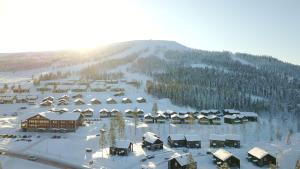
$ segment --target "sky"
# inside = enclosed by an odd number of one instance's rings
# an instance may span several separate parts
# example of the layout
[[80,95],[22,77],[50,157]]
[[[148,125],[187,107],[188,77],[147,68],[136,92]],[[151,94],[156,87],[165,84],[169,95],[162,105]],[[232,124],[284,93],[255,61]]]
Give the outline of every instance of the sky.
[[300,0],[294,0],[171,0],[48,0],[0,0],[0,52],[10,52],[33,51],[54,50],[68,48],[88,48],[115,42],[148,39],[173,40],[186,46],[204,50],[242,52],[261,55],[267,55],[275,57],[281,60],[300,65]]

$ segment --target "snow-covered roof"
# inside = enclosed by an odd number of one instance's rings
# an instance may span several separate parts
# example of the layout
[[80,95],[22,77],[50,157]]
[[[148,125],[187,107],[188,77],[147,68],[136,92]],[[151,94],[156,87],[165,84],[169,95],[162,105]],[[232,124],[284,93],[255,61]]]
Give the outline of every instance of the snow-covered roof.
[[241,115],[249,117],[258,117],[258,114],[254,112],[241,112]]
[[104,108],[103,108],[98,111],[100,112],[109,112],[108,109]]
[[232,156],[233,156],[231,153],[223,149],[220,149],[213,153],[214,156],[223,161],[225,161]]
[[264,157],[269,153],[264,150],[260,148],[256,147],[255,147],[253,148],[249,151],[248,152],[249,154],[259,159],[263,158]]
[[[113,112],[120,112],[118,109],[114,108],[110,111]],[[102,110],[102,109],[101,108],[101,110]],[[108,111],[108,110],[107,109],[107,111]]]
[[115,147],[120,148],[127,149],[129,146],[131,142],[128,140],[116,140],[115,143]]
[[87,111],[91,112],[95,112],[94,111],[92,108],[88,108],[83,111],[85,112],[89,112]]
[[148,113],[144,115],[144,118],[148,117],[152,117],[153,119],[154,116],[152,114]]
[[233,109],[224,109],[224,112],[227,112],[231,114],[240,114],[240,111]]
[[78,108],[79,109],[74,109],[73,112],[82,112],[82,110]]
[[232,115],[225,115],[224,118],[231,119],[243,118],[246,116],[242,115],[234,114]]
[[100,101],[100,100],[96,98],[93,98],[89,101],[93,102],[96,101]]
[[171,118],[178,118],[176,117],[180,118],[178,114],[173,114],[172,113]]
[[168,136],[172,139],[170,140],[185,140],[185,136],[182,134],[170,134],[170,136]]
[[142,101],[140,100],[145,100],[145,98],[143,97],[139,97],[135,100]]
[[114,101],[114,99],[110,97],[105,100],[109,102],[110,101]]
[[130,99],[126,97],[122,98],[122,101],[129,101]]
[[133,110],[131,109],[126,109],[124,112],[126,113],[133,112]]
[[75,104],[77,102],[84,102],[84,100],[80,98],[78,98],[74,100]]
[[202,139],[197,135],[185,135],[186,140],[189,141],[199,141]]
[[144,140],[150,143],[154,143],[157,139],[158,140],[160,139],[155,135],[151,134],[147,134],[145,135],[144,133]]
[[80,116],[80,114],[76,113],[65,113],[61,114],[52,112],[40,112],[42,113],[37,113],[40,115],[51,120],[77,120]]
[[209,119],[218,119],[219,117],[215,115],[210,115],[206,117]]
[[240,140],[240,135],[232,134],[226,134],[225,136],[226,140]]
[[225,136],[224,135],[216,134],[210,134],[209,139],[212,140],[216,140],[225,141]]
[[201,114],[196,117],[199,119],[204,118],[208,118],[208,117],[202,114]]
[[149,132],[145,132],[147,133],[144,133],[143,137],[148,137],[149,135],[152,136],[158,137],[155,133]]
[[185,166],[191,163],[192,162],[194,162],[193,158],[191,159],[188,157],[192,155],[188,153],[186,154],[179,155],[177,154],[173,156],[172,157],[176,159],[176,160],[181,166]]
[[177,113],[175,111],[171,110],[167,110],[164,112],[168,114],[172,114]]

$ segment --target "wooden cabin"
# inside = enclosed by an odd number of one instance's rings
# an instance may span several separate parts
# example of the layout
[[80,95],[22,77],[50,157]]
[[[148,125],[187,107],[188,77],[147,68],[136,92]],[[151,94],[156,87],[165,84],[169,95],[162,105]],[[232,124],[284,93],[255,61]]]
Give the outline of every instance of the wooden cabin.
[[206,116],[202,114],[201,114],[197,116],[198,122],[201,124],[205,125],[210,124],[210,119]]
[[125,116],[128,117],[132,118],[136,115],[134,115],[134,110],[130,109],[127,109],[123,112],[125,112]]
[[240,114],[240,111],[233,109],[224,109],[223,111],[223,115],[232,115],[236,114],[236,115]]
[[81,94],[77,94],[73,96],[71,97],[75,99],[81,98],[84,96]]
[[60,99],[57,105],[59,106],[62,105],[68,105],[69,104],[68,100],[62,99]]
[[220,125],[221,123],[221,118],[215,115],[211,115],[207,116],[208,120],[209,118],[210,124],[215,125]]
[[139,118],[143,118],[144,116],[144,110],[142,109],[137,109],[136,111],[137,115]]
[[235,168],[240,168],[240,160],[235,156],[231,153],[230,152],[223,149],[221,149],[217,150],[217,151],[213,153],[213,158],[214,158],[213,162],[219,167],[220,167],[225,163],[226,163],[228,167],[232,169]]
[[197,162],[193,159],[191,154],[185,154],[181,155],[176,155],[172,157],[171,158],[168,162],[168,169],[197,169]]
[[41,104],[40,102],[40,106],[52,106],[53,102],[54,101],[47,100],[45,102],[44,100]]
[[36,101],[38,98],[38,96],[34,95],[26,95],[26,99],[29,101]]
[[10,95],[4,95],[6,96],[1,96],[0,99],[0,104],[13,104],[14,102],[15,97]]
[[66,108],[59,109],[55,108],[53,108],[49,109],[50,112],[63,113],[70,111]]
[[27,100],[25,95],[17,95],[16,98],[16,103],[26,103],[29,101]]
[[81,114],[75,113],[63,113],[45,112],[41,112],[43,113],[38,113],[28,118],[23,121],[21,121],[21,127],[23,131],[61,131],[59,132],[66,131],[75,131],[78,127],[82,125],[83,121],[83,117]]
[[154,122],[159,123],[165,123],[166,119],[166,116],[163,114],[156,114],[158,115],[154,116]]
[[92,117],[93,116],[94,110],[92,108],[88,108],[86,109],[81,112],[84,116],[85,117]]
[[43,102],[48,101],[52,101],[53,102],[54,101],[54,97],[53,96],[49,96],[45,98],[41,101]]
[[111,98],[106,99],[106,103],[109,104],[117,104],[117,101],[110,97]]
[[139,97],[135,100],[139,103],[145,103],[146,101],[147,100],[143,97]]
[[117,92],[113,95],[117,97],[118,96],[124,96],[126,94],[122,91],[118,92]]
[[181,123],[186,124],[193,124],[194,120],[193,116],[188,114],[185,114],[179,117],[181,117]]
[[177,114],[175,111],[171,110],[166,110],[164,113],[164,114],[166,117],[167,118],[171,118],[172,115]]
[[226,134],[225,137],[225,146],[237,148],[240,148],[240,135],[232,134]]
[[199,136],[197,135],[185,135],[186,147],[189,148],[201,148],[201,140]]
[[122,99],[122,103],[125,104],[132,103],[132,101],[128,98],[126,97]]
[[258,119],[258,114],[253,112],[241,112],[240,114],[246,118],[247,118],[248,121],[252,122],[256,122]]
[[145,114],[144,117],[144,122],[147,123],[154,123],[154,116],[151,114]]
[[171,115],[171,123],[176,124],[181,124],[182,120],[180,116],[178,114],[175,114]]
[[84,105],[85,103],[83,99],[79,98],[78,98],[74,100],[75,105]]
[[101,101],[95,98],[94,98],[90,100],[91,104],[95,105],[100,104],[101,104]]
[[161,140],[160,139],[156,134],[150,132],[146,132],[143,136],[142,141],[143,139],[142,144],[142,148],[147,148],[149,150],[158,150],[163,149],[163,141]]
[[109,110],[108,110],[104,108],[99,111],[100,117],[101,118],[105,118],[110,117],[110,113]]
[[71,96],[65,95],[61,96],[58,100],[65,100],[69,101],[70,97]]
[[225,115],[224,118],[224,123],[231,124],[239,124],[243,123],[243,116],[235,114],[233,115]]
[[256,147],[252,148],[249,152],[248,150],[248,158],[247,156],[248,161],[250,161],[258,166],[262,166],[261,167],[266,165],[270,165],[271,164],[276,165],[276,158],[272,155],[263,149]]
[[111,155],[128,156],[131,151],[132,153],[133,149],[133,144],[128,140],[116,140],[115,143],[115,145],[110,147],[109,150],[110,155]]
[[210,143],[210,147],[215,148],[221,148],[225,146],[225,137],[224,135],[212,134],[211,134],[209,138]]
[[170,134],[172,135],[168,136],[168,145],[171,147],[185,147],[186,145],[185,136],[182,134]]
[[83,111],[80,109],[74,109],[73,112],[76,113],[81,113]]
[[121,116],[121,112],[117,109],[113,108],[110,112],[110,116],[113,117]]

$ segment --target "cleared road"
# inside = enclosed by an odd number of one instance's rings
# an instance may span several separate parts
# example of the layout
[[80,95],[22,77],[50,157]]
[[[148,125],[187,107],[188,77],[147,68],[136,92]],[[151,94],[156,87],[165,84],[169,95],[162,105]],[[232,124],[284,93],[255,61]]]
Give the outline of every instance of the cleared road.
[[[88,167],[78,166],[71,164],[59,161],[52,159],[51,159],[44,157],[34,155],[37,159],[34,161],[32,162],[37,162],[43,164],[58,168],[63,169],[88,169]],[[28,160],[28,158],[30,155],[31,154],[26,154],[15,152],[14,152],[7,150],[2,150],[4,149],[0,150],[2,153],[2,155],[8,156],[21,159]]]

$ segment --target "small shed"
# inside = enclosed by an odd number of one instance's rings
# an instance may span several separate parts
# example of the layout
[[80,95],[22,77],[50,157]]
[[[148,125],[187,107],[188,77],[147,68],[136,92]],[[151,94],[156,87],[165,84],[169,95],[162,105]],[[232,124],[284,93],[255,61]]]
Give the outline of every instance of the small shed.
[[51,106],[53,103],[53,101],[47,100],[45,101],[44,101],[41,103],[39,104],[42,106]]
[[147,148],[149,150],[158,150],[163,149],[163,141],[161,140],[160,139],[156,134],[150,132],[146,132],[143,136],[142,148]]
[[132,103],[131,99],[130,99],[126,97],[124,98],[122,98],[122,103],[125,104]]
[[110,113],[108,109],[102,108],[104,109],[100,109],[99,114],[100,114],[100,118],[105,118],[110,117]]
[[91,104],[95,105],[100,104],[101,104],[101,101],[99,99],[93,98],[90,100]]
[[145,114],[144,117],[144,122],[147,123],[154,123],[154,116],[151,114]]
[[127,109],[123,112],[125,112],[125,116],[128,117],[132,117],[130,118],[134,117],[134,110],[130,109]]
[[209,118],[210,124],[216,125],[220,125],[221,123],[221,118],[215,115],[211,115],[207,116],[208,120]]
[[75,105],[84,105],[85,103],[83,99],[79,98],[78,98],[74,100]]
[[128,156],[129,154],[129,153],[133,151],[133,146],[132,142],[131,142],[128,140],[116,140],[115,143],[115,145],[110,147],[109,150],[110,155],[111,155]]
[[110,116],[113,117],[121,116],[121,112],[117,109],[113,108],[110,112]]
[[231,124],[239,124],[243,122],[239,115],[233,114],[235,115],[225,115],[224,118],[224,123]]
[[252,148],[252,149],[248,151],[248,158],[247,156],[248,161],[250,161],[258,166],[270,165],[271,164],[276,165],[276,158],[272,155],[263,149],[256,147]]
[[205,124],[210,124],[210,120],[209,119],[206,115],[201,114],[197,116],[198,122],[201,124],[207,125]]
[[197,163],[193,158],[191,154],[187,154],[177,155],[177,154],[171,158],[168,162],[168,169],[197,169]]
[[155,116],[154,117],[154,121],[157,123],[165,123],[166,119],[166,116],[163,114],[159,114]]
[[225,136],[223,135],[215,134],[211,134],[209,138],[210,143],[210,147],[215,148],[220,148],[225,146]]
[[143,97],[139,97],[135,100],[139,103],[145,103],[146,101],[147,100]]
[[197,135],[185,135],[186,145],[187,148],[201,148],[201,138]]
[[223,149],[220,149],[213,153],[214,160],[214,164],[215,162],[219,167],[223,165],[225,163],[229,166],[227,167],[234,168],[240,168],[240,160],[235,156],[231,153],[230,152]]
[[168,136],[168,143],[170,147],[185,147],[186,145],[185,136],[182,134],[170,134],[172,135]]
[[106,99],[106,103],[109,104],[117,104],[117,101],[110,97],[111,98]]
[[88,108],[84,110],[83,109],[82,114],[86,117],[92,117],[94,112],[95,111],[91,108]]

